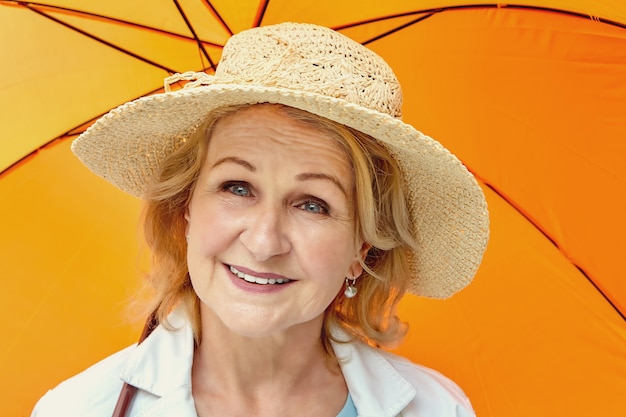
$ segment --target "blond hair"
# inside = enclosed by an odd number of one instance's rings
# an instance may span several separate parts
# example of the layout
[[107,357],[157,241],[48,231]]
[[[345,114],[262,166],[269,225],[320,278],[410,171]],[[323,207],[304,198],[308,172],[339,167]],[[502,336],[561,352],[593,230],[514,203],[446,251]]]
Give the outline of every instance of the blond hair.
[[[415,247],[408,210],[404,197],[402,177],[395,161],[384,146],[371,137],[353,129],[305,111],[282,105],[271,105],[277,107],[288,116],[333,138],[342,148],[352,167],[354,184],[351,197],[355,214],[355,237],[371,246],[362,262],[364,272],[357,282],[358,295],[350,300],[339,293],[326,310],[321,338],[325,351],[332,356],[332,327],[337,325],[350,335],[371,345],[388,347],[396,344],[404,335],[406,327],[397,316],[396,307],[406,289],[410,274],[407,262],[408,249]],[[185,214],[206,155],[212,133],[219,120],[249,106],[247,105],[226,107],[213,111],[202,126],[175,152],[166,158],[154,180],[147,189],[144,216],[146,240],[153,254],[153,268],[149,280],[156,293],[153,306],[159,322],[167,324],[167,316],[174,307],[180,305],[187,310],[197,341],[201,339],[199,301],[192,288],[186,263]]]

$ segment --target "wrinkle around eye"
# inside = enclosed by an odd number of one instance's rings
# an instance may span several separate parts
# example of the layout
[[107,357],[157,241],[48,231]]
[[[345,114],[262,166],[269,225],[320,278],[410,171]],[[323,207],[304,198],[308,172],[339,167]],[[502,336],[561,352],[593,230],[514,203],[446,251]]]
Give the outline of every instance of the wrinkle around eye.
[[226,192],[230,193],[235,196],[242,197],[249,197],[254,196],[249,185],[243,182],[236,181],[232,182],[227,182],[222,185],[221,189]]

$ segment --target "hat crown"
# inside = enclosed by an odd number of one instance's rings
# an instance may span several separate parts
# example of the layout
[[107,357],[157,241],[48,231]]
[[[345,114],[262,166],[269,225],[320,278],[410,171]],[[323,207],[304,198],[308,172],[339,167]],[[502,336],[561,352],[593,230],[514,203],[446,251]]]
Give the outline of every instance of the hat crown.
[[256,28],[244,31],[230,38],[224,47],[221,59],[215,74],[213,83],[244,84],[281,88],[333,97],[395,117],[401,117],[402,95],[400,84],[392,70],[381,57],[357,42],[330,29],[310,24],[292,23],[284,23],[278,25]]

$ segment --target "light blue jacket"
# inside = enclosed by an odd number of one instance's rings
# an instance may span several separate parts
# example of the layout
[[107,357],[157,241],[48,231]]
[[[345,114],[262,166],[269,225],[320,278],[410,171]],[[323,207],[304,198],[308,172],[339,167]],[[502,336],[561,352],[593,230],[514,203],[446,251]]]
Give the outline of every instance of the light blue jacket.
[[[40,399],[33,412],[32,417],[110,417],[124,381],[139,388],[129,413],[130,417],[197,417],[191,391],[191,368],[193,356],[193,333],[183,314],[174,311],[169,320],[178,330],[170,331],[160,326],[139,346],[134,345],[116,353],[57,386]],[[474,416],[470,403],[456,384],[434,371],[387,352],[359,343],[336,343],[332,345],[341,363],[341,368],[348,388],[360,417],[469,417]]]

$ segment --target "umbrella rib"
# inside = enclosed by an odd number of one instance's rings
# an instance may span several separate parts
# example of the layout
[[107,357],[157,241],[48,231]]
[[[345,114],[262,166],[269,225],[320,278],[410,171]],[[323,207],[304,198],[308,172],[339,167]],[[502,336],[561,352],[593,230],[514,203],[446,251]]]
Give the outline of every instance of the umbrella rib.
[[445,10],[442,8],[439,9],[421,10],[402,13],[378,17],[354,22],[341,25],[333,27],[334,30],[340,30],[347,29],[372,23],[404,17],[416,15],[421,14],[438,12]]
[[495,4],[487,4],[465,5],[450,6],[418,10],[373,18],[337,26],[333,27],[334,30],[341,30],[364,25],[381,21],[419,14],[436,13],[445,11],[465,9],[498,8],[520,9],[537,10],[563,14],[595,21],[623,28],[626,28],[626,24],[608,19],[587,14],[561,9],[537,6],[506,4],[497,3]]
[[205,4],[210,8],[213,14],[220,22],[224,28],[229,34],[231,37],[234,33],[230,28],[221,15],[213,5],[210,0],[204,0]]
[[201,51],[204,56],[206,57],[209,62],[210,67],[214,70],[217,68],[215,64],[206,50],[202,42],[199,38],[190,22],[185,13],[178,0],[173,0],[179,12],[181,17],[182,17],[193,36],[195,40],[197,45]]
[[[8,6],[19,6],[33,10],[33,7],[43,8],[64,13],[68,13],[83,17],[84,16],[120,24],[120,25],[154,32],[158,34],[172,37],[188,41],[196,41],[193,38],[177,33],[165,30],[135,22],[128,21],[113,17],[85,11],[46,4],[34,2],[13,1],[9,4],[2,0],[0,0],[0,3]],[[224,45],[206,41],[201,41],[206,45],[220,48]]]
[[59,24],[79,33],[87,37],[103,44],[121,52],[146,63],[161,69],[171,74],[178,72],[158,63],[148,59],[105,40],[69,24],[68,23],[49,15],[42,11],[25,4],[24,6],[30,10]]
[[[42,144],[7,167],[1,170],[0,171],[0,178],[7,173],[21,165],[27,160],[35,156],[42,150],[55,144],[72,137],[80,135],[82,133],[97,120],[105,114],[101,114],[86,122],[81,124],[80,124],[65,132]],[[146,93],[140,96],[141,97],[161,92],[163,88],[161,87]]]
[[431,17],[440,11],[436,11],[428,14],[424,16],[421,16],[409,22],[383,33],[361,43],[364,45],[366,45],[373,42],[390,35],[407,27]]
[[[481,179],[484,184],[506,202],[519,214],[523,217],[537,230],[556,247],[559,252],[563,253],[556,241],[550,236],[537,224],[530,217],[505,195],[493,186],[485,181]],[[602,290],[582,267],[571,260],[571,264],[580,271],[580,272],[586,279],[615,311],[622,319],[626,321],[626,316],[618,307]]]
[[264,0],[259,4],[259,8],[253,24],[252,27],[256,27],[260,26],[262,22],[268,6],[269,4],[269,0]]

